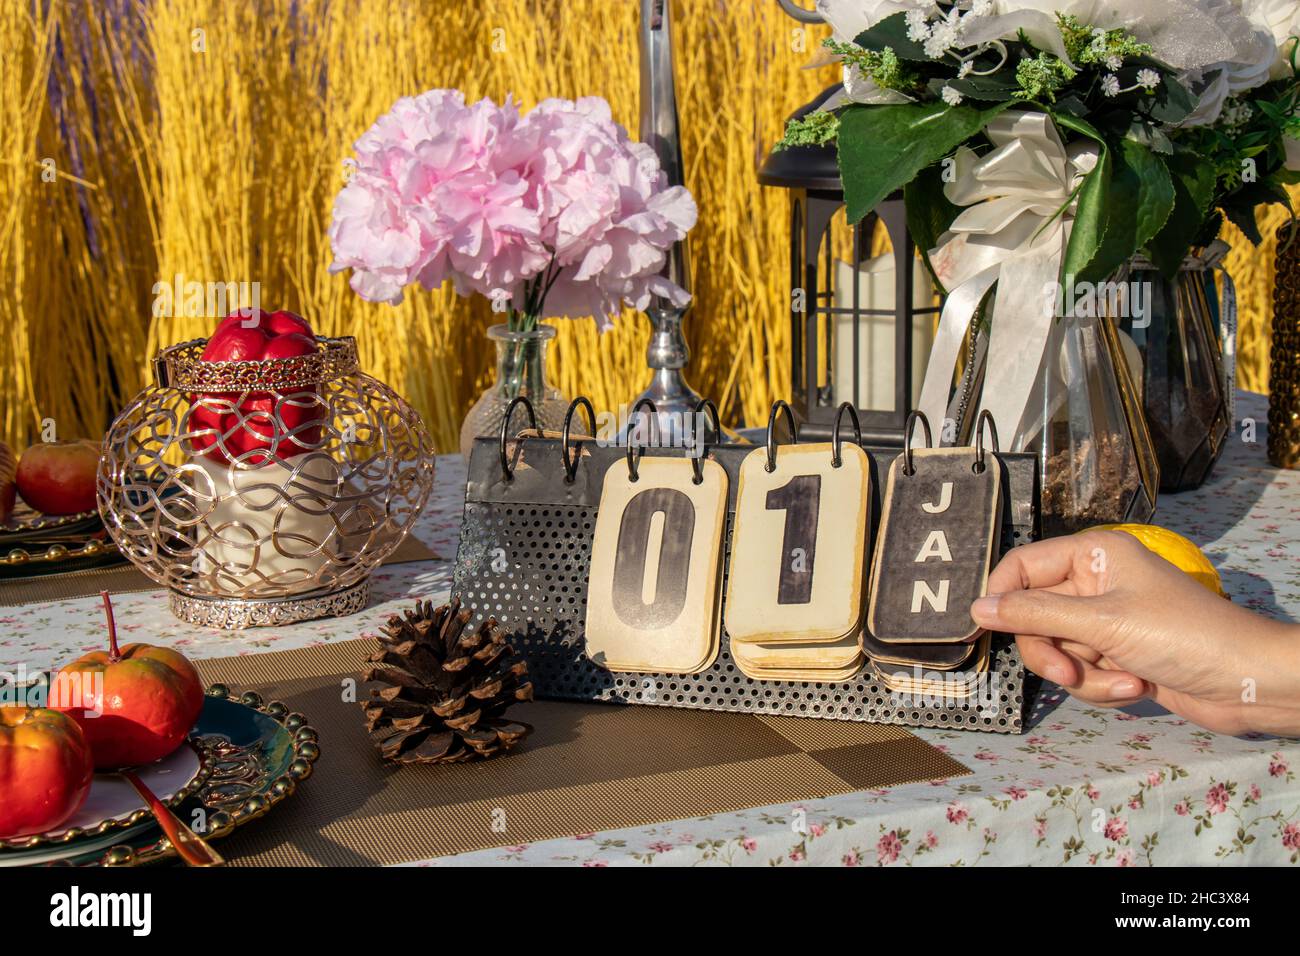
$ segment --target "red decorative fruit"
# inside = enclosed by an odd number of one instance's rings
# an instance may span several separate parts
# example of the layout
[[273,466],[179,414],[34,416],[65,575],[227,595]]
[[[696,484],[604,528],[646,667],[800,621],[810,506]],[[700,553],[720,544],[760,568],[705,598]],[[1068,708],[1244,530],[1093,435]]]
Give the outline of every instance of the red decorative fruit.
[[49,709],[2,705],[0,714],[0,838],[23,837],[52,830],[70,818],[81,806],[89,791],[93,774],[91,751],[77,722],[65,714]]
[[85,439],[79,440],[44,442],[33,445],[23,453],[16,470],[16,491],[29,506],[45,515],[64,515],[96,510],[96,475],[100,454],[99,444]]
[[[190,419],[190,431],[205,432],[194,438],[194,447],[213,461],[228,462],[234,457],[251,464],[261,464],[272,456],[247,453],[274,449],[274,457],[283,460],[304,453],[320,441],[323,413],[316,388],[277,397],[267,392],[227,393],[206,392],[193,396],[194,406]],[[209,340],[200,358],[204,362],[263,361],[310,355],[317,350],[313,329],[304,318],[288,311],[239,310],[223,319]]]
[[50,705],[71,715],[79,723],[91,749],[96,769],[110,769],[151,763],[171,753],[183,742],[202,709],[204,696],[201,680],[193,665],[181,654],[168,648],[132,643],[119,650],[111,604],[107,592],[101,592],[108,620],[109,650],[90,653],[58,671],[50,688]]

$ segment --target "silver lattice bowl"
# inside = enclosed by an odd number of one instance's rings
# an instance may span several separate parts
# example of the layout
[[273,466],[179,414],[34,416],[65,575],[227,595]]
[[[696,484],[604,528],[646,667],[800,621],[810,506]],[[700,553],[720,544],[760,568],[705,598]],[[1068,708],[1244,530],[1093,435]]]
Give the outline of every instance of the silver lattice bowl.
[[400,544],[427,502],[435,475],[432,442],[417,413],[389,387],[360,371],[354,338],[318,338],[318,351],[308,356],[243,362],[200,362],[206,339],[166,348],[154,362],[155,384],[138,394],[115,419],[103,443],[97,483],[99,508],[108,531],[124,555],[149,578],[171,590],[171,608],[178,617],[200,625],[234,629],[352,613],[365,606],[368,575]]

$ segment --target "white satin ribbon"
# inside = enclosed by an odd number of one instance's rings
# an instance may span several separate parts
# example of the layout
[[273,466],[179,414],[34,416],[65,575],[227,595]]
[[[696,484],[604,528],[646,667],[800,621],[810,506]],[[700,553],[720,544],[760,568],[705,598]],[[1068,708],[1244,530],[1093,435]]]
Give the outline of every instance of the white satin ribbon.
[[1033,407],[1056,310],[1056,287],[1076,204],[1073,192],[1098,160],[1098,147],[1086,142],[1066,149],[1050,117],[1040,112],[1006,111],[991,122],[985,132],[995,149],[981,157],[965,146],[954,157],[953,176],[944,193],[953,204],[966,207],[930,253],[932,265],[948,292],[918,404],[929,420],[943,431],[952,379],[964,335],[990,287],[995,283],[986,366],[997,374],[986,378],[980,405],[991,413],[1000,433],[1010,438],[1010,450],[1021,450],[1049,410]]

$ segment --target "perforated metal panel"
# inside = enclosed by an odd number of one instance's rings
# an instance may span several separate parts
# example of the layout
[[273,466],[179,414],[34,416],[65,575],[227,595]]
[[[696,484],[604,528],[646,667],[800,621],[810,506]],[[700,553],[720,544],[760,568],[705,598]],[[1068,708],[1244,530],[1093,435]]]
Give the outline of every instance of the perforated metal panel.
[[[584,642],[588,566],[597,506],[605,468],[624,467],[622,449],[584,446],[574,483],[566,483],[556,439],[526,439],[513,443],[514,479],[503,479],[497,442],[480,438],[471,457],[466,501],[453,586],[480,620],[493,615],[514,633],[514,645],[526,659],[539,697],[786,715],[1020,733],[1026,700],[1025,671],[1013,641],[996,635],[990,665],[995,693],[959,702],[906,706],[867,669],[854,680],[837,683],[755,681],[743,675],[731,660],[729,639],[724,630],[718,659],[708,670],[696,675],[611,673],[585,657]],[[1005,548],[1032,539],[1034,527],[1037,473],[1033,455],[1002,455],[1004,472],[1003,539]],[[727,531],[728,555],[738,464],[753,446],[720,446],[710,452],[729,473],[731,484]],[[898,453],[896,449],[867,449],[877,478]],[[879,515],[878,496],[872,514]]]

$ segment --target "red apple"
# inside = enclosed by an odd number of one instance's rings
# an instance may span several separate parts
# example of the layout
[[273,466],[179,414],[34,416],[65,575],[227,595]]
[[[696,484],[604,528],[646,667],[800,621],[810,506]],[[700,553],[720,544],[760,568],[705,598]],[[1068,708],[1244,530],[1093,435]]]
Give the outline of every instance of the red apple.
[[[317,401],[318,391],[313,388],[283,396],[287,401],[278,402],[274,396],[265,392],[233,393],[202,393],[194,396],[189,428],[193,432],[207,432],[192,439],[196,450],[212,460],[225,463],[236,457],[250,464],[263,464],[271,456],[249,453],[275,448],[275,457],[284,460],[303,453],[320,441],[322,410]],[[202,352],[201,361],[267,361],[313,354],[317,347],[312,327],[304,318],[288,311],[241,310],[223,318]]]
[[69,716],[51,709],[0,705],[0,820],[0,838],[13,838],[42,833],[54,829],[67,820],[80,808],[89,791],[93,774],[91,751],[78,724]]
[[10,448],[4,443],[0,441],[0,523],[7,522],[12,514],[16,498],[16,486],[15,482],[17,462]]
[[92,652],[59,670],[50,688],[50,705],[76,719],[90,746],[96,769],[111,769],[152,763],[171,753],[184,741],[203,707],[204,694],[202,682],[193,665],[183,655],[171,649],[143,644],[129,644],[119,650],[109,593],[101,592],[108,620],[109,650]]
[[33,445],[23,453],[16,472],[16,491],[29,506],[46,515],[64,515],[96,510],[96,476],[100,454],[99,444],[83,438],[79,440],[44,442]]
[[243,328],[237,325],[228,327],[210,339],[201,356],[201,361],[254,361],[262,359],[267,343],[267,336],[258,328]]

